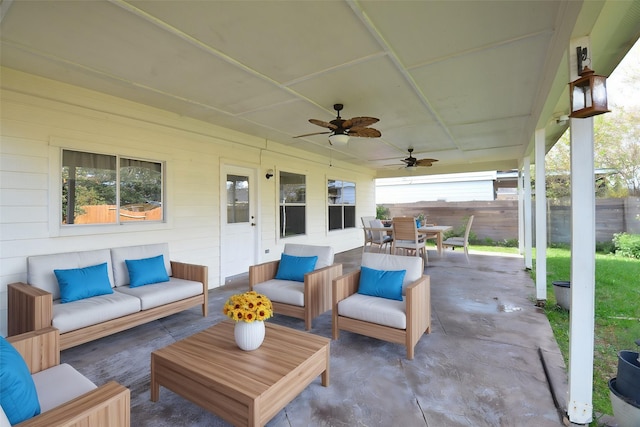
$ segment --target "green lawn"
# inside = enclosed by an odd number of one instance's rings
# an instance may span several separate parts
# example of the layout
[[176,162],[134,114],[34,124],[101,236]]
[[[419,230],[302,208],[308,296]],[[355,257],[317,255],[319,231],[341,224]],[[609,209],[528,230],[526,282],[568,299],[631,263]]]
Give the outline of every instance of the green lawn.
[[[622,350],[635,350],[635,339],[640,338],[640,260],[618,257],[608,254],[596,254],[595,325],[593,403],[595,413],[613,415],[609,397],[608,380],[616,375],[617,365],[617,351]],[[570,279],[570,250],[549,248],[547,252],[547,282],[548,298],[545,310],[566,363],[568,364],[569,332],[569,312],[558,307],[555,300],[552,283],[553,281]],[[598,425],[597,420],[591,425]],[[535,270],[532,274],[535,280]]]

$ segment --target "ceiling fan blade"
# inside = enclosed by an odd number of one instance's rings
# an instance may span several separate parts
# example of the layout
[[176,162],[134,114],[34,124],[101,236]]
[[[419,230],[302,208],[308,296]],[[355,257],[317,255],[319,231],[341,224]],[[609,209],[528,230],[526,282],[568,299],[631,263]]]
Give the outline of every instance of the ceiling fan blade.
[[295,136],[292,138],[297,138],[309,136],[316,135],[325,134],[329,134],[333,132],[329,131],[327,132],[318,132],[306,134]]
[[363,128],[375,123],[379,121],[379,119],[371,117],[355,117],[350,119],[343,122],[342,126],[344,129],[348,129]]
[[309,119],[309,122],[318,126],[319,126],[335,130],[336,129],[338,128],[335,124],[324,121],[319,120],[315,119]]
[[439,161],[436,159],[431,159],[427,158],[425,159],[421,159],[416,161],[416,166],[423,166],[425,167],[432,166],[433,163]]
[[351,128],[353,129],[349,129],[348,134],[349,136],[362,137],[374,138],[379,137],[381,136],[381,132],[376,129],[372,128],[355,128],[357,129]]

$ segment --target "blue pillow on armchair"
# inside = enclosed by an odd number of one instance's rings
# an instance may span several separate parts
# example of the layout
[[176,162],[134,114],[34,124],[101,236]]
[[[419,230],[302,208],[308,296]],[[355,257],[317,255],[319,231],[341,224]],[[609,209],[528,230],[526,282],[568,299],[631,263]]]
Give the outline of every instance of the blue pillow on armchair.
[[360,278],[358,292],[360,294],[402,301],[402,285],[407,270],[387,271],[372,269],[361,265]]
[[304,282],[304,275],[314,270],[319,256],[305,257],[301,257],[289,255],[282,253],[281,258],[275,278],[281,280],[288,280]]
[[28,368],[24,360],[18,351],[4,338],[0,336],[0,403],[10,423],[14,425],[40,414],[40,406],[35,385]]

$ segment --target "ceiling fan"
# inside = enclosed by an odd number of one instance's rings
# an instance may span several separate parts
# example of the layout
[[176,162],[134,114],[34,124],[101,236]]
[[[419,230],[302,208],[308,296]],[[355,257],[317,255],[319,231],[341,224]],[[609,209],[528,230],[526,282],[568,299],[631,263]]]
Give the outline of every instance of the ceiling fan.
[[430,167],[433,163],[439,161],[436,159],[432,159],[428,158],[422,159],[417,159],[412,156],[413,148],[408,148],[409,157],[401,160],[406,164],[406,168],[425,167]]
[[329,122],[315,119],[309,119],[310,123],[330,129],[330,131],[318,132],[295,136],[294,138],[323,134],[330,134],[329,141],[331,145],[345,145],[348,141],[349,137],[362,137],[373,138],[381,136],[381,132],[376,129],[368,127],[370,125],[379,121],[379,119],[371,117],[356,117],[349,119],[344,119],[340,117],[340,112],[343,108],[343,104],[335,104],[333,106],[337,113],[337,118]]

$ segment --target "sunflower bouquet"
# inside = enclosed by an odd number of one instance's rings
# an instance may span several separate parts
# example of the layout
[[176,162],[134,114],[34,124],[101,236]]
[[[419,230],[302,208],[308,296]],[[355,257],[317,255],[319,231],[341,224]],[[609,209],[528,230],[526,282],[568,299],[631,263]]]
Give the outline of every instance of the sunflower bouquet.
[[222,313],[235,321],[242,321],[251,323],[257,320],[263,321],[273,316],[273,310],[271,301],[266,296],[253,291],[249,291],[244,293],[231,296],[224,305]]

